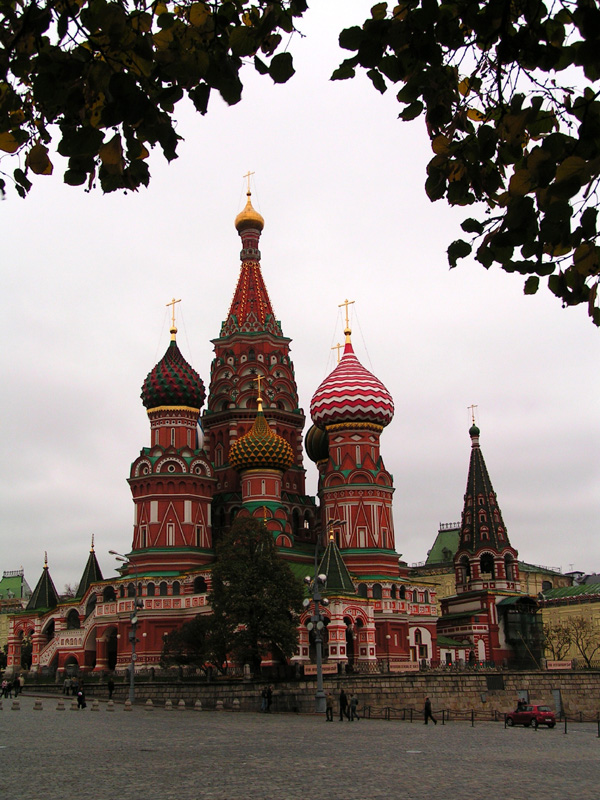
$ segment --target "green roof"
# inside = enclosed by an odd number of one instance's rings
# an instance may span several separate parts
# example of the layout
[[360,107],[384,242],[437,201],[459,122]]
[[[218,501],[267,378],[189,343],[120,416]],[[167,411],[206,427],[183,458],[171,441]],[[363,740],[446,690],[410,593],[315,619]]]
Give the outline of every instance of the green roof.
[[0,581],[0,600],[17,599],[24,599],[31,596],[31,590],[24,577],[23,570],[18,570],[14,571],[5,571]]
[[600,584],[596,583],[597,584],[582,584],[571,586],[557,588],[542,592],[545,600],[573,597],[594,596],[600,595]]
[[431,549],[430,549],[425,563],[428,565],[448,562],[452,562],[454,555],[458,549],[460,538],[460,528],[449,528],[451,529],[440,530]]
[[327,575],[327,585],[326,590],[327,594],[333,593],[356,594],[355,588],[349,572],[337,545],[331,538],[319,565],[318,570],[319,574],[323,573]]
[[437,638],[437,645],[441,647],[463,647],[468,646],[461,642],[450,637],[439,635]]

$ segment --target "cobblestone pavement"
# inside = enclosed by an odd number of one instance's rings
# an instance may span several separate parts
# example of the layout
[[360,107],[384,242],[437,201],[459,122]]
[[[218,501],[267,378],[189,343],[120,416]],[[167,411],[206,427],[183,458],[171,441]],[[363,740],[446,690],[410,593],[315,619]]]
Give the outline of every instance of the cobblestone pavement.
[[71,711],[68,700],[65,711],[56,711],[57,698],[43,698],[43,711],[33,711],[34,697],[24,695],[19,712],[11,710],[12,701],[5,699],[0,714],[0,797],[9,800],[113,800],[305,800],[313,796],[335,800],[389,800],[396,795],[408,800],[446,800],[450,795],[480,799],[491,793],[506,800],[557,797],[597,800],[600,775],[600,742],[595,724],[570,724],[567,736],[560,724],[554,729],[505,728],[500,722],[457,722],[425,726],[420,722],[367,720],[326,723],[323,717],[307,715],[180,711],[156,707],[152,713],[137,705],[130,713],[119,703],[111,714],[103,702],[98,710]]

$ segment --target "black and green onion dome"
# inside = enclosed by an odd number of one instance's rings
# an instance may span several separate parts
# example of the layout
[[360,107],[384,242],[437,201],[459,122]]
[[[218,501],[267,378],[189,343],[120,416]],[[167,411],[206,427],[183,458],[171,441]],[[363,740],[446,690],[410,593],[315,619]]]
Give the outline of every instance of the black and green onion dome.
[[182,355],[175,340],[172,339],[164,356],[148,374],[142,387],[141,396],[144,407],[150,409],[162,406],[182,406],[200,409],[205,401],[205,390],[203,382],[199,375],[188,363]]
[[470,434],[471,438],[475,437],[479,437],[480,433],[480,429],[474,424],[470,427],[469,432],[469,436]]
[[249,469],[268,468],[284,471],[290,468],[294,461],[293,451],[289,443],[271,429],[260,408],[251,430],[233,443],[229,455],[229,462],[238,471]]
[[328,459],[329,454],[328,439],[328,435],[326,431],[312,424],[305,438],[305,448],[308,458],[315,463]]

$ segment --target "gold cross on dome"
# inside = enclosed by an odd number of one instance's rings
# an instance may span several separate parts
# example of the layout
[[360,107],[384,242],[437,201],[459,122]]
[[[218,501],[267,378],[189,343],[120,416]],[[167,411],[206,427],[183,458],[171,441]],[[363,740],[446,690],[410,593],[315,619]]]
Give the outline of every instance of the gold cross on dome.
[[181,302],[181,299],[176,300],[174,297],[170,302],[166,304],[167,307],[171,306],[172,308],[172,316],[171,327],[175,329],[175,304]]
[[250,183],[250,177],[255,174],[253,171],[248,171],[247,173],[242,176],[247,180],[247,194],[249,195],[251,194]]
[[265,377],[260,374],[257,374],[255,378],[253,379],[253,383],[257,383],[258,387],[258,393],[260,399],[261,391],[261,381],[263,381]]
[[332,350],[337,350],[337,363],[339,363],[340,359],[340,348],[341,350],[343,346],[342,344],[338,342],[335,346],[331,347]]
[[347,330],[349,327],[349,319],[348,306],[355,303],[355,301],[350,301],[347,299],[340,304],[337,306],[340,307],[345,306],[345,317],[346,321],[345,324]]
[[479,406],[475,405],[472,405],[466,408],[471,411],[472,422],[473,426],[475,423],[475,409]]

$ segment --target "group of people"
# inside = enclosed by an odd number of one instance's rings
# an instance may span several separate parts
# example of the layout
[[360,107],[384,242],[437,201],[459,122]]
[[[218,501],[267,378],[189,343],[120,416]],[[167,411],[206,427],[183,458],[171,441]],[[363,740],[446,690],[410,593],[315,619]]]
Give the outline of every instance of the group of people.
[[[354,693],[349,698],[344,689],[341,689],[339,697],[339,720],[343,721],[344,717],[349,721],[359,720],[360,718],[357,712],[358,704],[358,699]],[[326,721],[333,721],[334,702],[334,698],[331,692],[328,692],[326,696]]]
[[65,678],[63,685],[63,694],[68,695],[77,696],[79,688],[79,679],[75,676],[71,677],[69,676]]
[[11,679],[2,679],[1,690],[2,697],[7,698],[17,697],[21,694],[25,683],[25,677],[21,674]]

